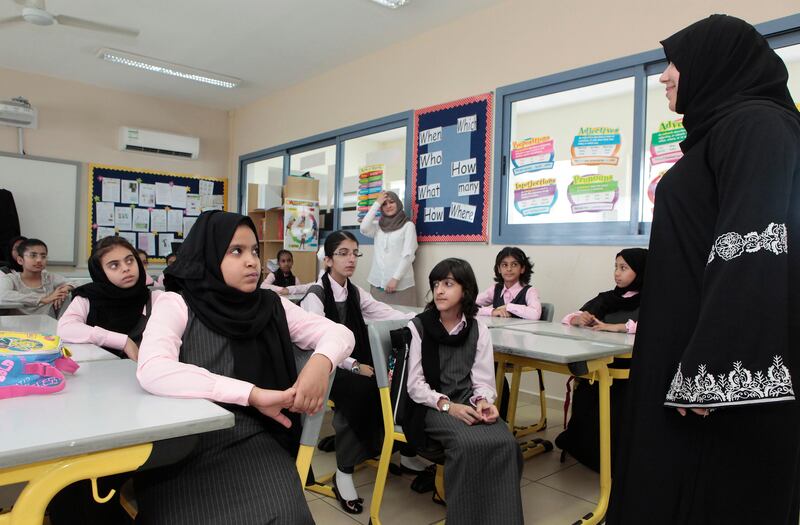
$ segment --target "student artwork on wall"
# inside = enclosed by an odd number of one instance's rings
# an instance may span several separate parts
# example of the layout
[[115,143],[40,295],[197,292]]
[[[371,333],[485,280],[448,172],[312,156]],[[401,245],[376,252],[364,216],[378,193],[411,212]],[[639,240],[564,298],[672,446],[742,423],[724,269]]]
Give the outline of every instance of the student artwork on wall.
[[129,240],[134,247],[144,249],[154,262],[165,262],[167,255],[172,252],[172,242],[181,242],[189,232],[199,214],[203,211],[214,209],[226,210],[227,196],[227,179],[215,178],[94,164],[90,164],[88,173],[89,187],[89,235],[88,244],[90,255],[99,240],[107,236],[118,235]]
[[292,251],[307,251],[314,252],[318,251],[319,221],[319,207],[317,202],[293,199],[286,199],[284,203],[284,249]]
[[492,94],[485,94],[415,111],[415,122],[412,173],[412,214],[420,242],[485,242],[487,238],[490,167],[489,157],[491,144]]

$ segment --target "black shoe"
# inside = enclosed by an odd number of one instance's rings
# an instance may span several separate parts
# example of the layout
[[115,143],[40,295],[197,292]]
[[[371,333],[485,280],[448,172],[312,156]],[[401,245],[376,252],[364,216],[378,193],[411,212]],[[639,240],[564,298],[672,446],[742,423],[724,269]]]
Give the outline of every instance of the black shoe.
[[361,514],[363,511],[363,498],[358,498],[354,500],[345,500],[339,492],[336,484],[336,480],[335,475],[332,481],[334,494],[339,502],[341,506],[344,511],[350,514]]

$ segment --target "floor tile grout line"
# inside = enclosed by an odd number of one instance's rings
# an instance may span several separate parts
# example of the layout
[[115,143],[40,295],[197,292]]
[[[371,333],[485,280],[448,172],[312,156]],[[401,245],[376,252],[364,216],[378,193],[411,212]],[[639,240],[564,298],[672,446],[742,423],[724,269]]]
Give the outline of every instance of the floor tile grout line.
[[541,486],[555,491],[560,493],[585,502],[593,505],[597,505],[597,502],[588,500],[580,496],[572,494],[558,488],[552,487],[536,481],[535,483]]

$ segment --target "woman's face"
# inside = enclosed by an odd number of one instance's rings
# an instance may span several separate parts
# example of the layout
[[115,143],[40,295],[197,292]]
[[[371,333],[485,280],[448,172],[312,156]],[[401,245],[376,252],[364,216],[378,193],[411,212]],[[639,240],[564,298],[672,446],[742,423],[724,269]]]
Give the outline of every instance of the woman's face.
[[391,196],[387,196],[382,206],[381,205],[381,210],[382,214],[388,217],[394,216],[397,212],[397,203]]
[[674,64],[670,63],[659,78],[659,81],[665,85],[666,91],[666,97],[668,100],[668,106],[671,111],[676,111],[676,104],[678,92],[678,88],[680,73]]
[[358,247],[358,243],[349,239],[344,239],[334,251],[332,257],[325,257],[325,264],[331,271],[334,278],[350,278],[355,271],[359,254]]
[[137,282],[139,278],[139,269],[136,260],[137,255],[135,255],[128,249],[122,246],[115,246],[100,258],[100,263],[102,268],[110,282],[117,287],[125,289],[133,287]]
[[252,229],[242,223],[236,230],[230,242],[220,266],[221,271],[224,281],[228,286],[247,293],[255,291],[260,277],[261,271],[258,242]]
[[632,284],[636,277],[636,273],[621,256],[617,256],[615,262],[614,278],[616,285],[621,288],[626,288]]

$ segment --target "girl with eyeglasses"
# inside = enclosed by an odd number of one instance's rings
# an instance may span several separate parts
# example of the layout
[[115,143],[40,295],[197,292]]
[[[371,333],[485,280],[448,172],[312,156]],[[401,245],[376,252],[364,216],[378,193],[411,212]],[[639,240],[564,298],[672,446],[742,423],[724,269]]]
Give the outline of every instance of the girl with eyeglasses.
[[22,267],[23,271],[0,275],[0,301],[20,303],[24,306],[12,310],[12,313],[27,315],[49,315],[57,318],[60,310],[73,288],[62,275],[50,273],[46,270],[47,264],[48,250],[46,244],[38,239],[27,239],[19,244],[17,248],[17,263]]
[[[324,273],[318,281],[310,287],[300,306],[307,311],[323,316],[350,329],[355,337],[355,347],[350,358],[345,359],[337,370],[330,397],[335,402],[334,422],[337,470],[334,482],[334,490],[343,510],[354,515],[363,512],[363,499],[358,496],[352,477],[355,466],[367,459],[380,454],[383,437],[383,430],[379,392],[374,376],[373,363],[365,321],[412,318],[414,314],[404,314],[375,299],[366,291],[350,281],[361,255],[358,242],[352,232],[336,231],[329,235],[324,244]],[[401,449],[401,467],[416,472],[423,470],[425,465],[416,459],[413,451],[404,456]]]
[[486,290],[477,297],[476,304],[480,307],[477,315],[486,316],[539,320],[541,316],[541,305],[537,290],[530,284],[533,266],[526,254],[518,247],[504,247],[497,255],[494,270],[496,284]]

